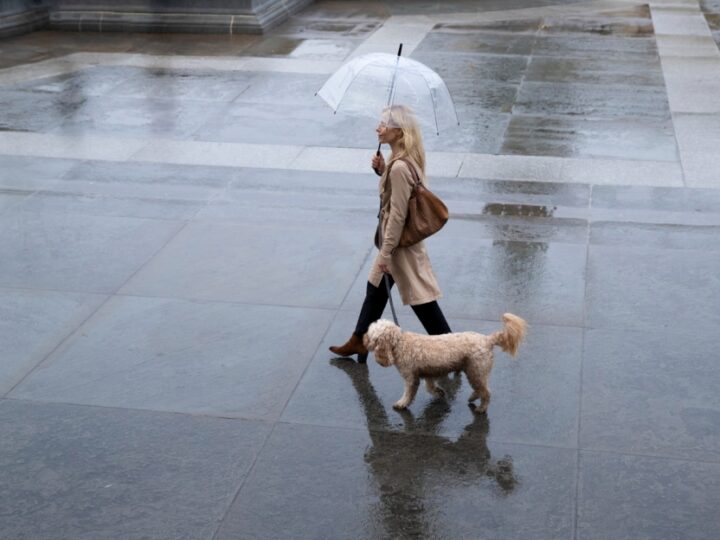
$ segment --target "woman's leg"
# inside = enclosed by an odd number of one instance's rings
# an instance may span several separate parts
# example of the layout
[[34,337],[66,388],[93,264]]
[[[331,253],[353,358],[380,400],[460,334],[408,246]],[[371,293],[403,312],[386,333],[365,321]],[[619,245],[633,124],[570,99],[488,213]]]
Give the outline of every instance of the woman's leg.
[[[368,352],[363,343],[363,337],[372,323],[380,318],[383,312],[388,299],[388,295],[384,279],[377,288],[368,282],[366,295],[355,330],[348,342],[341,346],[329,346],[330,351],[338,355],[345,357],[357,354],[358,362],[365,363],[368,355]],[[395,283],[389,275],[390,287]]]
[[[381,317],[388,301],[388,293],[384,277],[377,288],[369,282],[367,283],[366,296],[361,309],[354,334],[359,337],[362,338],[367,331],[370,325]],[[394,284],[393,277],[388,274],[390,289]]]
[[437,335],[450,333],[452,332],[436,300],[425,304],[411,306],[416,315],[429,335]]

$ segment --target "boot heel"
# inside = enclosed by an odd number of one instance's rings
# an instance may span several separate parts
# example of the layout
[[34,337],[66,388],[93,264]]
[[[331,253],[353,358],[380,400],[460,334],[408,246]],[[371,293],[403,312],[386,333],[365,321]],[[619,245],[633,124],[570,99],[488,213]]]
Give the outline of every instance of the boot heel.
[[357,358],[358,363],[365,364],[367,361],[368,353],[366,352],[364,353],[358,353]]

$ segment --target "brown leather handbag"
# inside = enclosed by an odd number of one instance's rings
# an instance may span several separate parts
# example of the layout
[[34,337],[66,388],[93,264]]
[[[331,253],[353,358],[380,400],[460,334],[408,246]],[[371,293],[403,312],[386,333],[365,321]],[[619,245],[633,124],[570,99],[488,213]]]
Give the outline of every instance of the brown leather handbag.
[[[408,202],[408,211],[398,247],[407,247],[416,244],[440,230],[448,220],[449,212],[442,200],[425,187],[420,180],[413,165],[406,160],[403,159],[410,169],[415,183]],[[379,222],[375,237],[375,246],[381,248],[381,226]]]

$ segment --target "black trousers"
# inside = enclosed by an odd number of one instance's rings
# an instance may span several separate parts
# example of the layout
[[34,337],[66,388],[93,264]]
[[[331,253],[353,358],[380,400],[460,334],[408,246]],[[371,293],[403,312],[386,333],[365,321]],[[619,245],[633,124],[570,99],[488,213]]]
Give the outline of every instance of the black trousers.
[[[367,331],[370,325],[381,317],[388,301],[388,292],[383,278],[378,288],[368,282],[366,294],[354,333],[361,338]],[[425,304],[410,306],[429,335],[438,335],[452,332],[437,302],[433,301]],[[390,287],[394,286],[394,280],[389,274]]]

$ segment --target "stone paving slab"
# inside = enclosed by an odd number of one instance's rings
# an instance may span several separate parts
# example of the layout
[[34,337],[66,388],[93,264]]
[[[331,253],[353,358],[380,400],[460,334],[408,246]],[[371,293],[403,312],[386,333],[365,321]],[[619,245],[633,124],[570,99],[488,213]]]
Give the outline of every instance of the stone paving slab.
[[2,400],[0,404],[0,424],[4,433],[0,445],[0,461],[3,471],[3,488],[0,492],[3,511],[1,517],[5,537],[43,539],[72,538],[80,539],[143,538],[210,539],[270,431],[270,426],[257,422],[228,420],[138,411]]
[[[241,223],[199,222],[189,224],[158,254],[121,289],[122,294],[173,297],[212,300],[227,300],[289,306],[336,308],[341,304],[357,270],[369,251],[368,233],[347,227],[328,229],[316,227],[297,227],[292,230],[274,225],[249,227]],[[321,280],[325,285],[321,291],[313,285]],[[304,256],[308,252],[316,254],[309,260]],[[279,256],[286,262],[281,265],[276,264]],[[306,261],[297,267],[292,261]],[[333,246],[332,252],[323,248],[329,245]]]
[[68,335],[84,320],[96,310],[107,297],[99,295],[11,289],[0,289],[0,341],[3,345],[3,361],[0,365],[0,395],[4,395],[49,354]]
[[181,226],[176,222],[140,219],[29,213],[12,213],[0,216],[0,286],[9,287],[104,293],[114,292],[176,234]]
[[[640,325],[629,322],[625,329],[590,329],[585,332],[585,351],[583,366],[583,394],[580,445],[584,448],[718,462],[720,433],[716,429],[720,412],[720,404],[712,382],[717,371],[714,351],[716,338],[712,333],[705,333],[699,328],[691,341],[678,332],[678,325],[664,325],[640,330]],[[674,345],[678,338],[682,342],[680,346]]]
[[666,10],[662,8],[656,7],[653,12],[653,24],[655,28],[655,33],[663,35],[704,35],[708,33],[708,29],[707,24],[703,16],[695,10],[684,12],[673,9]]
[[60,194],[66,192],[72,193],[142,198],[152,198],[160,202],[167,201],[182,200],[204,202],[223,193],[231,181],[244,175],[237,169],[217,166],[209,167],[197,167],[185,165],[173,165],[166,163],[95,161],[81,161],[63,174],[52,186],[52,192]]
[[613,186],[592,186],[592,206],[600,208],[631,209],[636,210],[661,210],[697,214],[720,213],[720,192],[712,189],[684,189],[657,187],[625,186],[621,187]]
[[266,167],[270,168],[287,167],[299,155],[303,148],[299,146],[213,142],[183,141],[174,141],[158,139],[149,141],[140,140],[131,159],[144,162],[169,163],[189,165],[204,165],[246,167]]
[[584,36],[580,40],[576,34],[567,36],[539,36],[535,42],[532,50],[535,55],[567,58],[590,59],[600,57],[610,61],[617,60],[635,60],[639,61],[646,60],[654,62],[657,52],[657,46],[654,38],[648,37],[622,38],[607,39],[601,36]]
[[[567,157],[606,157],[632,160],[665,161],[677,161],[678,157],[676,140],[672,120],[668,118],[654,119],[622,118],[588,118],[583,115],[573,116],[543,116],[514,114],[505,133],[501,150],[502,154],[541,155]],[[618,138],[623,138],[624,145],[618,145]]]
[[429,66],[441,76],[451,90],[451,95],[455,96],[455,89],[462,90],[476,80],[491,81],[498,81],[506,83],[520,83],[528,66],[528,57],[519,55],[515,56],[496,54],[472,54],[434,50],[428,47],[428,50],[415,51],[411,58]]
[[[38,159],[30,157],[7,155],[0,155],[0,188],[26,191],[53,186],[62,175],[77,164],[74,160],[66,159]],[[3,145],[8,141],[4,139]]]
[[527,71],[525,80],[539,82],[554,82],[598,84],[618,84],[636,86],[664,86],[664,81],[662,71],[659,60],[655,58],[631,59],[607,59],[602,57],[580,58],[532,56]]
[[19,156],[33,156],[65,159],[125,161],[148,145],[145,139],[114,138],[105,136],[94,136],[90,134],[69,135],[38,133],[10,132],[0,132],[0,155]]
[[591,227],[590,236],[590,243],[599,245],[612,246],[631,246],[664,249],[718,251],[720,247],[720,238],[718,237],[720,221],[716,219],[710,219],[711,224],[699,223],[683,224],[667,223],[672,220],[666,218],[662,223],[649,223],[645,219],[643,223],[631,222],[625,223],[596,220]]
[[[574,452],[546,448],[487,443],[484,434],[488,428],[483,417],[468,417],[468,425],[473,428],[455,440],[436,435],[413,436],[405,433],[370,432],[321,427],[279,424],[273,433],[264,452],[221,527],[217,538],[284,538],[290,529],[297,538],[337,537],[342,538],[401,538],[438,536],[459,537],[483,534],[505,537],[559,538],[572,535],[571,500],[575,481],[572,471],[576,457]],[[452,493],[442,489],[449,481],[456,485]],[[499,514],[510,515],[512,519],[501,518]]]
[[29,196],[32,192],[25,191],[5,190],[0,190],[0,214],[7,210],[16,206]]
[[51,94],[42,96],[4,90],[0,90],[0,107],[4,111],[0,121],[0,128],[4,131],[39,131],[57,126],[63,121],[66,115],[81,105],[81,100],[76,97],[57,96]]
[[717,184],[718,177],[717,173],[720,163],[717,153],[710,149],[711,146],[716,148],[717,141],[720,141],[720,114],[702,116],[678,115],[674,117],[681,152],[686,184],[692,187],[698,187],[713,186]]
[[580,493],[581,503],[578,510],[578,537],[585,539],[603,539],[621,536],[665,540],[681,537],[710,540],[720,522],[717,512],[720,477],[720,469],[717,463],[707,463],[588,452],[582,452],[580,458]]
[[104,95],[110,93],[119,85],[130,79],[141,77],[145,70],[133,67],[96,65],[59,75],[36,78],[8,86],[13,89],[30,91],[36,94],[48,94],[94,96]]
[[248,87],[235,99],[235,103],[268,103],[276,105],[302,105],[307,106],[313,104],[327,112],[321,99],[315,97],[315,93],[320,89],[327,79],[327,75],[321,74],[316,75],[304,73],[263,72],[253,74]]
[[263,306],[238,305],[231,303],[193,302],[164,298],[140,298],[119,296],[112,299],[9,395],[13,398],[36,401],[58,402],[231,417],[274,419],[279,415],[313,354],[333,315],[331,311]]
[[97,194],[48,192],[38,191],[13,209],[22,212],[45,214],[68,214],[79,215],[140,218],[175,221],[184,221],[193,219],[208,203],[182,199],[159,199],[135,197],[107,196]]
[[683,186],[682,170],[679,165],[665,162],[648,162],[625,160],[597,159],[578,158],[572,159],[549,156],[524,156],[520,155],[492,156],[476,154],[468,154],[457,176],[509,180],[567,182],[577,182],[598,185],[624,185]]
[[288,36],[270,35],[267,38],[250,47],[244,51],[244,55],[262,57],[286,57],[311,60],[328,60],[343,61],[360,43],[354,39],[344,39],[335,37],[331,39],[297,38]]
[[701,57],[705,56],[716,57],[720,55],[720,52],[712,38],[705,36],[684,36],[662,35],[656,37],[659,53],[664,56]]
[[597,115],[603,117],[628,116],[638,116],[646,118],[666,118],[669,114],[666,95],[662,88],[640,86],[636,87],[595,85],[591,87],[569,84],[536,83],[526,82],[522,87],[512,111],[521,113],[553,115],[557,114],[572,115]]
[[589,248],[588,259],[586,324],[591,327],[623,329],[628,328],[650,331],[657,329],[672,329],[679,319],[693,329],[693,333],[713,332],[720,322],[720,314],[717,309],[720,299],[720,280],[715,270],[720,262],[720,252],[688,249],[680,251],[636,246],[594,245]]
[[226,73],[216,71],[188,70],[174,70],[170,72],[160,69],[137,69],[129,78],[112,88],[111,94],[117,96],[139,98],[145,99],[149,98],[179,100],[198,100],[231,102],[250,87],[251,74],[234,72]]
[[172,139],[187,139],[206,122],[207,116],[224,110],[225,106],[221,104],[186,101],[181,102],[159,99],[155,100],[145,99],[140,102],[132,98],[111,97],[88,98],[49,132],[61,135],[72,135],[103,134],[122,137],[166,137]]
[[194,138],[204,141],[296,146],[334,146],[339,143],[343,147],[362,147],[370,149],[377,143],[374,129],[377,124],[374,119],[358,119],[340,115],[333,115],[329,108],[319,109],[319,103],[297,105],[281,103],[281,97],[276,102],[252,103],[238,102],[227,107],[207,110],[208,117],[203,116],[204,120],[193,133]]

